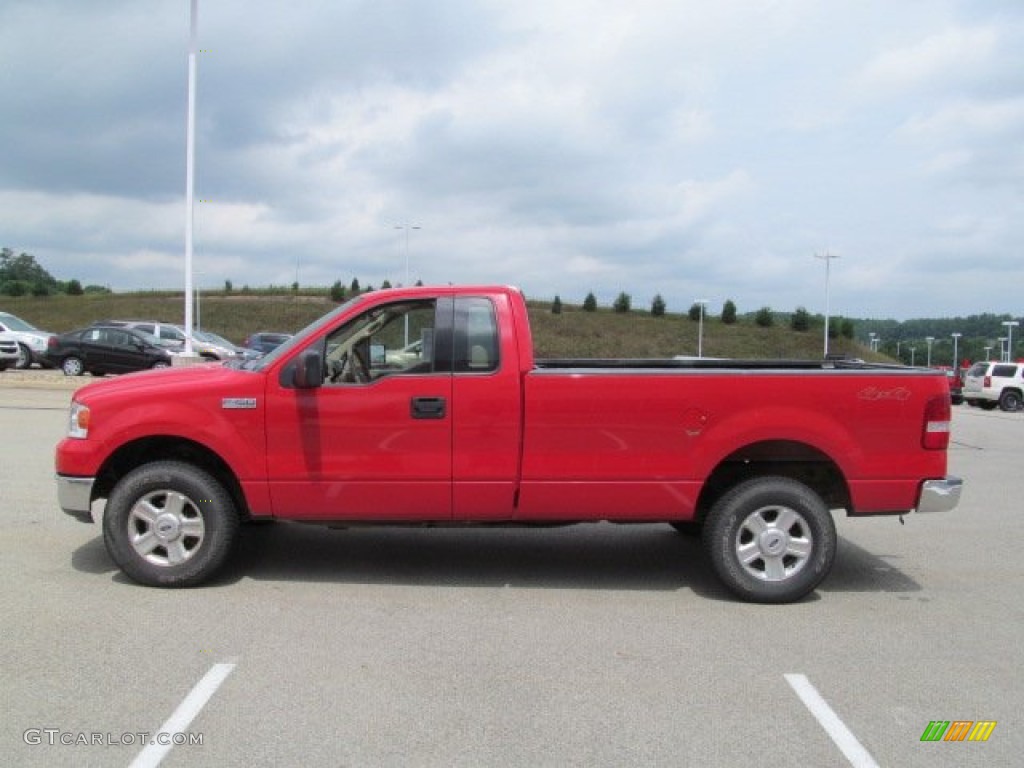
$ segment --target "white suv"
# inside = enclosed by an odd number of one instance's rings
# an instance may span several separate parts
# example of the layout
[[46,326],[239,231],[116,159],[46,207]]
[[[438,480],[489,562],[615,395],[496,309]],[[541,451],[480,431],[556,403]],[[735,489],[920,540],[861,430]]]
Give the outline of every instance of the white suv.
[[988,361],[975,363],[967,372],[964,379],[963,394],[964,400],[970,405],[993,410],[997,405],[1004,411],[1020,411],[1024,405],[1024,363],[1005,363]]

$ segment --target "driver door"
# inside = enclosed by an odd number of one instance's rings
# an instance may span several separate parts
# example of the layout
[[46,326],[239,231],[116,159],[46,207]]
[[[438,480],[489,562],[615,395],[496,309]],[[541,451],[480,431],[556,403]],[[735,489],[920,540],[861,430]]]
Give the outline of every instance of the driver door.
[[322,387],[299,390],[287,383],[287,374],[267,384],[267,466],[274,515],[296,519],[325,520],[450,520],[452,513],[452,382],[450,340],[454,311],[450,298],[397,302],[373,307],[317,341],[327,375]]

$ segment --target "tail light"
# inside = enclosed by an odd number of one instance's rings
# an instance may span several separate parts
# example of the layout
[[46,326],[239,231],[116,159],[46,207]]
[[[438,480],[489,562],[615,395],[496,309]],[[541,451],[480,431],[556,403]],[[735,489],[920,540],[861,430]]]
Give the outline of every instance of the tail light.
[[991,376],[986,375],[984,378],[983,382],[983,386],[984,388],[988,388],[992,387]]
[[56,336],[50,336],[47,340],[47,344],[48,350],[55,350],[58,346],[58,341]]
[[931,397],[926,403],[924,413],[924,420],[922,432],[922,448],[929,450],[947,450],[949,442],[951,418],[951,403],[950,398],[948,394]]

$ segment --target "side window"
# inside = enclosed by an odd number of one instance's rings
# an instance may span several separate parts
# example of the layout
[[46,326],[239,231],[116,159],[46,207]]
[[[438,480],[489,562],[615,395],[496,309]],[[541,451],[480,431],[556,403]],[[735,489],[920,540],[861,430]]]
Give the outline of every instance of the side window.
[[1016,372],[1016,366],[1010,365],[997,365],[993,367],[992,376],[995,377],[1012,377]]
[[325,355],[326,384],[368,384],[386,376],[428,374],[442,371],[444,366],[438,366],[434,340],[436,309],[434,300],[401,302],[373,308],[344,325],[327,337]]
[[500,362],[496,316],[492,302],[484,298],[458,298],[455,305],[454,364],[456,372],[475,373],[487,373],[497,370]]
[[136,329],[152,335],[155,331],[155,328],[153,324],[139,324],[134,326]]

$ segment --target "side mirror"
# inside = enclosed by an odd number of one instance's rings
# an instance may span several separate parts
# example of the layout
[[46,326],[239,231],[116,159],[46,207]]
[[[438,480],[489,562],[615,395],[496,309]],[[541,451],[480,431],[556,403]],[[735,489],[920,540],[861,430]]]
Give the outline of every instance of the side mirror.
[[317,347],[303,352],[296,361],[293,376],[293,385],[298,389],[312,389],[322,386],[324,379],[324,372],[321,354]]

